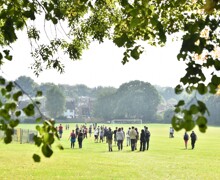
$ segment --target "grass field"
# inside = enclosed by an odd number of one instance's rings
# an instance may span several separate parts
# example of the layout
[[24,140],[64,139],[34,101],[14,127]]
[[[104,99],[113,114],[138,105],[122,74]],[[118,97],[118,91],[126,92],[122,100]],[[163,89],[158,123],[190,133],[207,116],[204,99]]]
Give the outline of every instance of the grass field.
[[[11,179],[15,180],[28,179],[37,179],[48,180],[52,179],[95,180],[135,180],[148,179],[153,180],[157,179],[166,180],[176,180],[180,179],[187,180],[220,180],[220,128],[209,127],[205,134],[200,133],[197,129],[194,130],[199,137],[194,150],[191,150],[189,140],[189,149],[185,151],[183,137],[184,131],[176,132],[173,139],[168,138],[169,129],[169,125],[149,124],[148,126],[151,133],[150,147],[149,151],[141,152],[137,151],[131,152],[130,147],[125,146],[126,142],[124,142],[124,147],[123,151],[118,152],[116,145],[113,146],[113,152],[108,152],[108,148],[106,143],[94,143],[93,136],[83,141],[83,148],[79,150],[77,142],[75,149],[70,149],[70,143],[68,139],[70,132],[65,130],[61,141],[54,144],[54,155],[50,158],[42,158],[40,163],[35,163],[32,158],[33,153],[41,153],[39,148],[32,144],[23,144],[13,143],[6,146],[1,140],[0,145],[0,179]],[[55,147],[59,142],[65,147],[63,151],[59,150]],[[34,129],[34,125],[21,125],[22,128],[28,129]],[[122,126],[127,130],[128,125],[119,125],[120,128]],[[75,128],[75,124],[70,124],[70,129]],[[137,125],[140,131],[144,125]],[[112,126],[113,130],[116,125]]]

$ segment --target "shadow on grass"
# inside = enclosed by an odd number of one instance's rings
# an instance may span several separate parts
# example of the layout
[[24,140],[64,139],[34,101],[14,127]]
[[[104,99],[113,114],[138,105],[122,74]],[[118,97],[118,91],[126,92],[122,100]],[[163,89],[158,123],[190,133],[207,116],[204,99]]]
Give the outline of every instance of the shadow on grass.
[[114,150],[113,148],[113,151],[107,151],[109,150],[103,151],[99,151],[102,153],[143,153],[148,151],[141,151],[137,150],[133,151],[129,150],[120,150],[116,149]]
[[186,148],[188,149],[184,148],[179,150],[195,150],[191,148]]

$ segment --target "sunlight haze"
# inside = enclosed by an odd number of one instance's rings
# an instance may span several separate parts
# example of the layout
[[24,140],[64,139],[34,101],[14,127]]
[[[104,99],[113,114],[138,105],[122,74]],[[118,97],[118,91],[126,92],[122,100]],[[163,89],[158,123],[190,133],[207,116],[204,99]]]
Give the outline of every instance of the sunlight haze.
[[118,87],[124,83],[133,80],[139,80],[153,84],[151,85],[169,86],[174,87],[179,83],[179,79],[185,74],[185,64],[177,60],[176,56],[180,48],[180,43],[176,42],[168,42],[166,46],[162,48],[158,47],[153,47],[146,45],[145,50],[140,59],[136,61],[132,59],[124,65],[121,62],[123,55],[123,49],[117,48],[114,44],[109,41],[99,45],[97,42],[92,43],[89,50],[84,51],[82,58],[78,61],[73,61],[65,57],[63,59],[65,67],[65,74],[60,74],[54,70],[46,70],[41,73],[39,77],[36,77],[30,67],[33,62],[33,60],[30,55],[30,43],[22,41],[26,38],[22,38],[13,46],[14,58],[12,62],[6,62],[1,69],[5,78],[9,80],[14,80],[23,75],[31,77],[36,82],[40,84],[41,83],[51,82],[55,84],[70,84],[68,85],[84,84],[89,87],[108,86]]

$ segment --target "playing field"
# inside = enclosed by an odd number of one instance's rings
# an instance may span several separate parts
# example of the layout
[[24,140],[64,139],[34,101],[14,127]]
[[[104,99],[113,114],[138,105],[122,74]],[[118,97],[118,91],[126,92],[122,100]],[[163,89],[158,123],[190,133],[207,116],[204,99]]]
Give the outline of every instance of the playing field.
[[[169,139],[169,129],[170,125],[148,124],[149,129],[151,133],[150,146],[149,151],[141,152],[137,150],[133,152],[126,145],[126,140],[124,143],[124,147],[123,151],[118,152],[116,145],[113,146],[113,152],[108,152],[108,148],[106,143],[94,143],[93,136],[83,141],[83,148],[79,150],[77,142],[74,150],[70,148],[70,143],[68,137],[72,128],[75,128],[75,124],[70,124],[70,130],[64,130],[64,135],[60,142],[55,142],[54,148],[54,155],[50,158],[44,158],[38,147],[32,144],[22,144],[14,143],[6,145],[0,140],[0,179],[26,180],[33,179],[51,180],[56,179],[81,180],[136,180],[147,179],[154,180],[158,179],[165,180],[177,180],[181,179],[186,180],[207,180],[220,179],[220,128],[209,127],[205,134],[199,133],[198,128],[194,129],[198,137],[196,144],[195,149],[191,151],[190,140],[188,145],[189,149],[185,151],[183,137],[184,131],[174,133],[175,138]],[[32,158],[33,153],[41,154],[42,158],[40,163],[35,163]],[[127,131],[128,125],[107,125],[114,129],[115,126],[122,127]],[[34,125],[21,125],[22,128],[34,129]],[[57,150],[56,145],[60,143],[64,146],[64,150]],[[137,125],[139,131],[145,125]]]

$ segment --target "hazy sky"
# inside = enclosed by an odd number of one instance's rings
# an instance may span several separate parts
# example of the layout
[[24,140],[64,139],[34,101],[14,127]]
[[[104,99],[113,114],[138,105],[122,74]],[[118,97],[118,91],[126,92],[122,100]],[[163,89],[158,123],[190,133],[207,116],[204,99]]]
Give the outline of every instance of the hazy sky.
[[19,40],[13,47],[14,55],[14,61],[5,63],[2,67],[1,71],[6,79],[13,80],[22,75],[28,76],[35,80],[37,83],[48,82],[52,82],[56,84],[68,84],[73,85],[80,84],[84,84],[89,87],[106,86],[111,86],[118,87],[123,83],[133,80],[139,80],[151,83],[152,85],[169,86],[175,87],[178,83],[180,78],[185,74],[185,65],[183,62],[179,62],[176,57],[180,47],[180,43],[176,42],[169,42],[164,48],[158,48],[147,46],[145,47],[145,51],[139,61],[132,60],[123,66],[121,62],[123,55],[123,50],[116,47],[110,42],[106,42],[103,44],[93,43],[89,50],[84,51],[83,58],[79,61],[73,61],[65,59],[65,74],[60,74],[54,70],[47,70],[36,77],[30,67],[33,62],[29,54],[30,52],[30,47],[28,42],[26,42],[24,38]]

